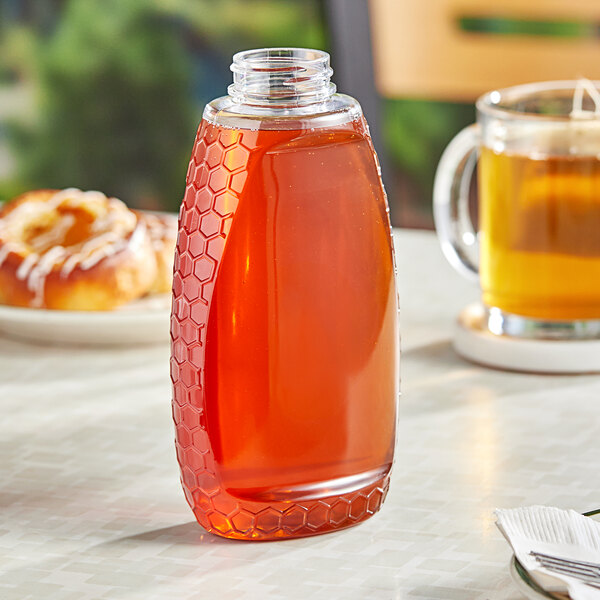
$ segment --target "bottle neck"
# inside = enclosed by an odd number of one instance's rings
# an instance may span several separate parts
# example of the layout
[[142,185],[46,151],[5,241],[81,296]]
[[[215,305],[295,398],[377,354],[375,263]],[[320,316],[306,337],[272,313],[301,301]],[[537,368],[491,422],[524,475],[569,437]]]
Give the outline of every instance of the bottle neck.
[[231,67],[233,74],[233,84],[228,87],[229,94],[235,103],[261,107],[299,107],[324,102],[336,92],[336,86],[330,80],[333,71],[329,63],[329,54],[323,51],[297,48],[268,48],[240,52],[234,55]]

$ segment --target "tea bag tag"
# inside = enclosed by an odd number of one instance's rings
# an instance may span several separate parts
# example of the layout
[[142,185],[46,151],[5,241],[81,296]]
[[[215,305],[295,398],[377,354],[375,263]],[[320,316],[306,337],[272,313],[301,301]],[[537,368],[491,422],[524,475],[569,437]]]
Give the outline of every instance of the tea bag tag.
[[[600,117],[600,93],[594,84],[588,78],[581,78],[577,81],[573,97],[573,102],[572,109],[569,115],[571,119],[589,119],[593,117]],[[588,110],[583,108],[584,91],[586,92],[592,100],[594,104],[594,110]]]
[[[577,81],[573,95],[572,109],[569,114],[570,118],[566,125],[565,134],[569,153],[575,155],[600,155],[600,147],[598,142],[600,125],[600,92],[594,83],[586,78],[581,78]],[[584,108],[584,102],[586,94],[593,103],[593,107]]]

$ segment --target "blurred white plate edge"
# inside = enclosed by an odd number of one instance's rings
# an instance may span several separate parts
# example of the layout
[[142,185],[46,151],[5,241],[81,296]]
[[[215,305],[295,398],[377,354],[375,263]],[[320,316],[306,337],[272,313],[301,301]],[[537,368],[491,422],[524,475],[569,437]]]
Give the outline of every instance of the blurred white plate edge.
[[0,305],[0,334],[19,339],[48,344],[66,344],[96,346],[121,346],[164,343],[169,343],[169,334],[170,294],[161,294],[134,301],[113,311],[66,311],[16,307]]
[[567,599],[570,597],[554,592],[550,592],[545,590],[531,578],[522,566],[518,562],[514,554],[511,558],[509,569],[512,579],[523,595],[529,600],[543,600],[547,599],[560,600]]

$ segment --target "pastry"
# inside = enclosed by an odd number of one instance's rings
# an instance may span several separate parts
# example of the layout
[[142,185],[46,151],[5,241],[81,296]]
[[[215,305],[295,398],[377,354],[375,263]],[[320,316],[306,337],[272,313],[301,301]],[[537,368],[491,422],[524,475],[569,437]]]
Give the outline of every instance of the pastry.
[[145,219],[141,219],[122,202],[96,191],[83,192],[74,188],[62,190],[37,190],[26,193],[0,208],[0,303],[17,306],[72,310],[109,310],[144,295],[155,285],[158,270],[156,255]]
[[177,234],[177,217],[174,215],[135,211],[139,219],[143,221],[147,227],[152,244],[155,253],[157,265],[157,275],[150,289],[150,293],[166,293],[171,291],[173,275],[173,266],[175,246]]

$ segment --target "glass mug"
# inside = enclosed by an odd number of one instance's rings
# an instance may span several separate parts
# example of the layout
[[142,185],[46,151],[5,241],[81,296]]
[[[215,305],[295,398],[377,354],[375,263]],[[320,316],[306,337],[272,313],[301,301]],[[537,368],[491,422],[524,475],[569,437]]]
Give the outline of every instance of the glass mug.
[[[495,333],[529,338],[600,339],[600,97],[593,82],[557,81],[523,85],[490,92],[476,100],[477,122],[461,131],[444,151],[437,170],[434,185],[434,216],[436,229],[444,254],[453,267],[468,278],[479,280],[489,330]],[[474,231],[469,214],[469,191],[471,178],[477,161],[479,190],[479,232]]]

